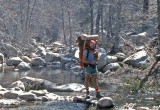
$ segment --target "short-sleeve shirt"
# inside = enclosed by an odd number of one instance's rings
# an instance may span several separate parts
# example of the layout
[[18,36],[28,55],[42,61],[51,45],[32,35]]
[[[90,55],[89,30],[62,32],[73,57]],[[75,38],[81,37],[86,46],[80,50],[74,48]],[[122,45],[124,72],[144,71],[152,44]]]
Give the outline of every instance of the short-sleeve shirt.
[[93,51],[85,49],[83,53],[84,54],[85,54],[87,58],[87,52],[89,52],[88,58],[85,60],[90,61],[94,61],[94,55]]

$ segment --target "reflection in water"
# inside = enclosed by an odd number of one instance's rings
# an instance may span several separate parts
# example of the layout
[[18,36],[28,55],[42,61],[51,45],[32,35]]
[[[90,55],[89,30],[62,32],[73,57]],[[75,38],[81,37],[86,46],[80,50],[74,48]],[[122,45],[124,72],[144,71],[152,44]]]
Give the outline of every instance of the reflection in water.
[[35,78],[39,78],[48,80],[54,83],[64,84],[69,83],[82,83],[82,82],[81,78],[70,71],[69,71],[58,69],[52,68],[51,66],[49,67],[45,67],[47,68],[41,67],[35,67],[32,69],[28,71],[13,71],[13,67],[12,69],[2,70],[2,72],[0,72],[0,84],[2,85],[6,85],[13,82],[18,80],[22,77],[27,76]]

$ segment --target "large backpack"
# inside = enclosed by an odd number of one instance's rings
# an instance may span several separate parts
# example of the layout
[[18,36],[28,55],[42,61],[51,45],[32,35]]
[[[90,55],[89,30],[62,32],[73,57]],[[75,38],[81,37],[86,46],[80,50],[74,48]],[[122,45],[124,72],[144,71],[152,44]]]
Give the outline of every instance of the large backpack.
[[[96,59],[97,57],[98,59],[98,53],[97,52],[99,51],[96,50],[98,38],[98,35],[92,35],[82,34],[77,38],[76,42],[78,43],[79,51],[80,66],[83,67],[84,65],[82,60],[83,56],[83,51],[88,48],[89,48],[89,44],[90,40],[94,40],[96,42],[95,47],[95,51],[93,51]],[[89,51],[89,50],[87,50],[87,57],[88,59]]]

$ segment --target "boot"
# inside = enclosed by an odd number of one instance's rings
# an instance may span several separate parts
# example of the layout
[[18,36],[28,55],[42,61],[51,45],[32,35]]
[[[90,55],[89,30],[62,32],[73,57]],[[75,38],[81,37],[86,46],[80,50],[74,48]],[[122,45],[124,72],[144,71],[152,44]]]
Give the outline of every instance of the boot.
[[96,93],[96,98],[102,98],[103,96],[103,94],[102,96],[98,90]]
[[90,98],[89,91],[86,91],[86,98],[89,99]]

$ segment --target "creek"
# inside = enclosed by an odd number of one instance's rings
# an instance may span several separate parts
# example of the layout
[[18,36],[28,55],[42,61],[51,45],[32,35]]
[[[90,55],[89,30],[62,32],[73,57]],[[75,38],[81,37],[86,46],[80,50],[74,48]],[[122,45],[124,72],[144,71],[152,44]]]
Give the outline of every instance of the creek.
[[[33,68],[29,71],[24,72],[14,71],[13,72],[13,68],[10,68],[3,70],[0,71],[0,85],[3,85],[1,86],[6,87],[13,82],[17,81],[18,80],[22,77],[27,76],[37,78],[45,79],[54,82],[52,83],[56,83],[59,85],[69,83],[78,83],[83,84],[84,82],[81,77],[77,74],[75,74],[68,70],[54,69],[56,68],[49,67],[43,68],[45,67],[35,67],[37,68]],[[136,104],[135,107],[146,107],[153,108],[153,106],[158,106],[160,105],[160,101],[159,94],[151,94],[137,93],[133,93],[128,90],[121,87],[117,84],[102,84],[104,85],[99,85],[100,87],[101,93],[105,96],[110,97],[112,98],[115,105],[114,108],[110,109],[102,109],[105,110],[118,110],[122,107],[128,103],[129,104]],[[27,104],[20,106],[17,108],[12,108],[8,110],[18,110],[16,109],[23,110],[94,110],[99,109],[92,105],[88,105],[83,103],[79,103],[64,101],[57,101],[55,102],[44,102],[46,103],[38,102],[28,102]],[[57,95],[71,96],[75,94],[83,95],[85,93],[67,92],[58,92]],[[94,92],[90,94],[92,95],[96,94]],[[93,87],[92,83],[90,83],[90,86]]]

